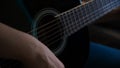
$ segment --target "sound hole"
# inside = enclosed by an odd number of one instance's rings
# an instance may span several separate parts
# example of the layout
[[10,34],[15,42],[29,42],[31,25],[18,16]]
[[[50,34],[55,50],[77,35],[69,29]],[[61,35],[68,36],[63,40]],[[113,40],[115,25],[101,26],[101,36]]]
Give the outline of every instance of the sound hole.
[[[66,40],[66,37],[64,37],[64,30],[63,25],[60,21],[59,18],[53,17],[56,16],[58,13],[59,12],[54,9],[50,8],[46,8],[42,10],[40,10],[40,11],[36,16],[32,25],[32,29],[33,29],[32,35],[34,36],[43,43],[52,51],[53,51],[54,54],[58,56],[58,54],[59,56],[64,49]],[[35,30],[36,29],[38,30]]]
[[48,46],[52,51],[56,51],[59,47],[61,44],[63,40],[62,37],[63,39],[63,28],[62,24],[61,24],[59,19],[56,19],[53,15],[49,14],[45,15],[41,18],[42,19],[37,22],[39,22],[37,26],[37,27],[41,27],[41,28],[37,30],[37,33],[38,39]]

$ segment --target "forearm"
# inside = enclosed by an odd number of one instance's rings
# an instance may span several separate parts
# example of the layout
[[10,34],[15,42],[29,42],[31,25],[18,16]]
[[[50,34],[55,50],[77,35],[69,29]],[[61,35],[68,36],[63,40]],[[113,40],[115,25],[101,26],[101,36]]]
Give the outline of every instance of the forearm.
[[[26,36],[26,34],[22,33],[21,35],[21,32],[12,28],[5,25],[1,23],[0,24],[0,57],[9,58],[15,58],[22,57],[23,56],[23,52],[25,54],[30,52],[25,52],[27,51],[31,51],[32,46],[30,49],[30,46],[29,46],[25,44],[30,44],[30,42],[28,43],[29,42],[25,42],[25,40],[29,40]],[[21,55],[22,52],[22,56]]]
[[14,29],[5,25],[0,23],[0,57],[3,58],[10,58],[19,60],[23,62],[24,62],[25,66],[26,64],[28,68],[41,68],[39,67],[44,68],[64,68],[63,64],[59,61],[55,55],[43,44],[39,41],[30,35],[27,34],[20,31]]

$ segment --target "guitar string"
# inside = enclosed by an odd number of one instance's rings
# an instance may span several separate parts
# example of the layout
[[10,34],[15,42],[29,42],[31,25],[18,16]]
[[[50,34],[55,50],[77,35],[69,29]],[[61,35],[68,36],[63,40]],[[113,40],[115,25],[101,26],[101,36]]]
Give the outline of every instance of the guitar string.
[[53,20],[37,28],[30,30],[32,31],[30,31],[26,33],[30,33],[29,34],[33,32],[46,26],[60,19],[58,18],[57,18]]
[[57,41],[62,39],[62,37],[59,38],[54,41],[55,42],[49,43],[49,45],[55,43]]
[[[51,44],[50,42],[50,45],[55,43],[56,42],[52,42]],[[56,40],[55,41],[61,40],[60,39],[60,38]]]
[[[48,30],[45,34],[44,32],[44,35],[40,34],[41,37],[45,35],[46,35],[46,33],[47,33],[58,28],[61,28],[59,27],[54,27],[54,29],[53,29],[49,31]],[[43,32],[39,31],[38,34]],[[63,30],[65,30],[64,28]],[[61,25],[61,27],[62,27],[62,26]],[[57,30],[57,32],[58,32],[58,31]],[[55,33],[56,35],[56,32]]]
[[[32,31],[30,31],[26,33],[31,33],[38,29],[43,28],[43,27],[48,25],[57,20],[59,20],[59,18],[57,18],[53,20],[48,23],[46,23],[46,24],[36,28],[31,30]],[[83,6],[82,4],[81,6]],[[89,3],[90,3],[90,2],[89,1]],[[75,6],[75,8],[76,8],[76,7]]]
[[[38,33],[43,33],[44,31],[45,34],[58,28],[60,27],[56,27],[54,26],[61,25],[61,24],[56,22],[55,24],[53,23],[54,24],[50,23],[52,24],[48,27],[43,29],[38,29],[41,30],[36,33],[40,34]],[[46,30],[50,30],[46,32],[45,33]],[[53,28],[54,27],[54,29],[50,29]]]
[[[86,17],[90,16],[91,14],[90,15],[86,15],[85,18],[86,20]],[[43,32],[39,31],[38,34]],[[57,28],[56,26],[55,30]],[[83,18],[83,20],[84,20],[84,19]],[[58,23],[57,22],[57,24],[58,24]],[[53,30],[54,30],[54,29],[53,28]]]
[[[52,32],[52,35],[54,35],[54,34],[58,34],[59,32],[58,32],[59,30],[56,29],[62,28],[62,26],[54,27],[53,29],[46,30],[47,32],[41,32],[39,31],[40,33],[37,33],[40,34],[39,36],[42,36],[38,38],[40,38],[43,37],[49,34],[50,35],[49,33],[51,33]],[[62,31],[60,31],[61,33]],[[53,32],[53,31],[55,31]],[[40,33],[41,33],[41,34]]]
[[[46,24],[42,26],[32,30],[27,33],[30,33],[36,30],[41,29],[41,31],[43,31],[51,27],[50,25],[49,27],[42,30],[41,28],[45,27],[53,23],[58,20],[60,19],[58,18],[56,19],[55,19]],[[56,23],[53,25],[57,25],[59,23]]]
[[52,43],[53,43],[53,42],[52,41]]
[[[89,14],[88,17],[87,15],[86,13],[82,19],[84,19],[82,20],[86,19],[87,16],[88,18]],[[40,32],[42,33],[41,31],[43,31],[49,28],[44,28],[46,29],[40,31],[37,33],[41,33]],[[56,24],[58,24],[57,22]],[[55,29],[56,29],[56,28],[55,27]]]
[[[27,32],[29,33],[41,28],[43,28],[43,27],[48,25],[54,22],[55,21],[57,20],[53,20],[49,23],[46,23],[46,24],[39,27],[30,31],[31,32]],[[56,19],[59,20],[59,18]]]
[[[93,1],[88,1],[90,2],[87,2],[84,4],[79,5],[71,9],[59,14],[55,16],[55,17],[59,17],[57,16],[60,15],[61,15],[66,12],[69,12],[74,9],[82,6],[83,5],[85,5]],[[32,30],[26,33],[30,33],[34,31],[47,25],[46,23],[46,25],[42,25],[42,26]],[[51,21],[49,22],[51,22],[55,20],[57,19],[55,19]],[[60,18],[58,18],[58,19],[59,19]]]

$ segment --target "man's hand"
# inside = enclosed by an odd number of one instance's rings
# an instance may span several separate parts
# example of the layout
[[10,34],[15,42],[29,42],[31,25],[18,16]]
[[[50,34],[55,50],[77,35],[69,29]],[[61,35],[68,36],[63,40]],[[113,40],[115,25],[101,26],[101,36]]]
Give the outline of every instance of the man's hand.
[[64,66],[60,60],[48,49],[45,45],[32,36],[23,32],[17,30],[5,25],[1,23],[0,24],[0,58],[15,59],[19,60],[20,61],[24,63],[22,64],[24,64],[26,68],[64,68]]

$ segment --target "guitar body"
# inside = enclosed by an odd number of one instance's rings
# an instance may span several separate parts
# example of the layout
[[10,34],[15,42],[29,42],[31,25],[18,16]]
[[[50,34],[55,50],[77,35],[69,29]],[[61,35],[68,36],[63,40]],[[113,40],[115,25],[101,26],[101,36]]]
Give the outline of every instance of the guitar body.
[[[45,18],[45,20],[49,19],[48,20],[45,24],[48,22],[51,17],[53,17],[58,14],[70,9],[80,4],[80,1],[78,0],[22,0],[11,0],[13,1],[8,0],[4,0],[0,2],[1,6],[0,17],[0,21],[12,27],[22,31],[26,32],[26,33],[34,29],[38,28],[38,25],[40,28],[42,24],[43,26],[44,25],[44,22],[41,24],[41,22],[36,21],[36,18],[42,19]],[[56,45],[56,46],[60,44],[60,46],[62,45],[63,47],[61,51],[58,50],[58,52],[61,52],[56,56],[65,64],[66,68],[81,68],[85,63],[85,62],[87,59],[89,47],[89,42],[88,31],[87,27],[84,27],[84,28],[78,31],[70,36],[66,38],[61,39],[61,44],[59,43],[53,44]],[[38,31],[32,31],[34,32],[29,33],[37,38],[37,39],[41,41],[37,35],[39,35],[35,33]],[[50,18],[49,17],[43,17],[48,15],[49,15],[50,15]],[[57,27],[60,25],[55,26]]]

